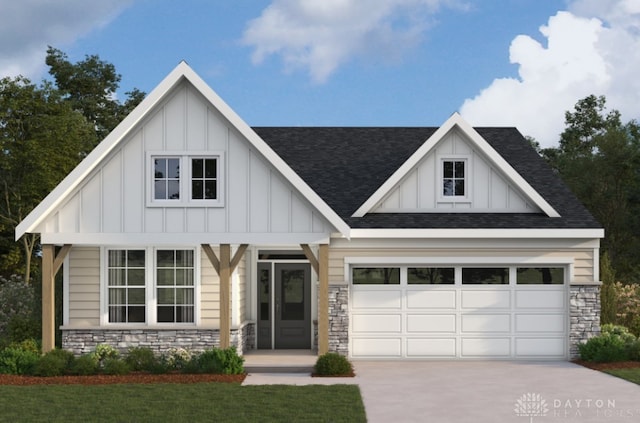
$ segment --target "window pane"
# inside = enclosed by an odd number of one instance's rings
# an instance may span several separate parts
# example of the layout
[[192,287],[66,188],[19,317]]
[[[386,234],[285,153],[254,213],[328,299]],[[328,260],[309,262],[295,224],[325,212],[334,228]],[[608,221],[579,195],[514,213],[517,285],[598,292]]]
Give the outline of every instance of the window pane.
[[462,268],[462,284],[509,284],[509,275],[508,268]]
[[133,323],[141,323],[145,322],[145,307],[143,306],[129,306],[128,309],[128,322]]
[[172,269],[157,269],[157,285],[164,286],[173,286],[175,283],[174,275],[176,270]]
[[172,250],[158,250],[157,253],[157,267],[173,267],[174,265],[174,251]]
[[203,178],[204,173],[203,170],[203,159],[192,159],[192,177],[195,178]]
[[127,253],[128,267],[140,267],[144,268],[145,264],[145,250],[128,250]]
[[194,310],[193,306],[176,306],[176,322],[181,323],[190,323],[194,321],[194,315],[193,310]]
[[517,284],[557,284],[561,285],[564,284],[564,268],[517,268]]
[[205,181],[205,188],[204,197],[207,199],[217,199],[217,183],[214,179],[213,181],[207,180],[209,181]]
[[155,178],[160,179],[167,178],[167,172],[166,168],[167,162],[166,164],[166,159],[155,159],[154,162],[154,172]]
[[126,306],[109,306],[109,322],[114,323],[121,323],[126,322]]
[[453,196],[454,194],[453,184],[453,180],[449,179],[445,179],[443,182],[443,195],[446,196]]
[[158,288],[158,304],[174,304],[175,299],[175,295],[174,288]]
[[454,284],[454,268],[408,268],[408,284]]
[[174,322],[174,306],[159,306],[157,309],[157,321],[162,323],[169,322]]
[[192,267],[193,265],[193,251],[191,250],[176,250],[175,252],[176,262],[176,266],[181,267]]
[[166,184],[165,180],[161,180],[159,181],[155,181],[154,186],[154,199],[167,199],[167,195]]
[[464,196],[465,194],[465,181],[460,179],[456,179],[458,180],[455,180],[455,195],[458,196]]
[[124,288],[109,288],[109,304],[117,305],[122,304],[126,304],[126,289]]
[[131,285],[138,286],[144,286],[145,284],[145,270],[143,269],[132,269],[128,271],[128,275],[127,284],[131,286]]
[[454,177],[453,170],[453,162],[449,161],[445,161],[444,163],[443,161],[443,177],[446,178],[452,178]]
[[192,182],[192,198],[195,199],[204,199],[204,182],[201,180],[195,180],[193,181]]
[[455,177],[458,178],[464,178],[465,174],[465,162],[463,161],[456,161],[455,164]]
[[111,267],[124,267],[126,262],[125,259],[126,255],[126,251],[122,250],[112,250],[108,252],[108,266]]
[[167,159],[167,172],[168,178],[174,179],[178,179],[180,176],[180,164],[179,166],[180,159],[176,158],[170,158],[172,159]]
[[126,270],[124,269],[109,269],[108,284],[111,286],[118,286],[125,285],[126,283]]
[[206,163],[205,174],[205,178],[211,179],[212,178],[217,178],[217,160],[215,159],[207,159],[205,165]]
[[353,268],[353,284],[400,284],[400,268]]
[[137,304],[144,305],[145,303],[145,289],[143,288],[135,288],[133,289],[129,289],[128,292],[128,304]]
[[177,288],[175,294],[176,299],[175,303],[183,305],[193,305],[194,301],[193,292],[193,288]]
[[167,198],[170,199],[179,199],[180,197],[179,181],[169,180],[167,184]]

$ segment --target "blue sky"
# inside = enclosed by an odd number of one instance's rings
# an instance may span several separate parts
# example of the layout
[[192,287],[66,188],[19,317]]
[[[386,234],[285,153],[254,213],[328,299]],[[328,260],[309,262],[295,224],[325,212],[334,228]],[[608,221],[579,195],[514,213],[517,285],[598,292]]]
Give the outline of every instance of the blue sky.
[[0,0],[0,15],[13,17],[0,33],[0,76],[26,75],[37,81],[47,75],[44,59],[47,44],[65,51],[73,62],[93,53],[114,64],[122,77],[122,93],[134,86],[148,92],[183,59],[250,125],[258,126],[438,126],[457,110],[474,125],[516,126],[526,135],[533,136],[544,145],[554,145],[563,127],[564,111],[572,108],[577,100],[589,94],[607,95],[609,106],[621,110],[624,119],[638,119],[640,56],[640,0],[309,0],[233,1],[103,0],[99,2],[30,0],[17,2]]

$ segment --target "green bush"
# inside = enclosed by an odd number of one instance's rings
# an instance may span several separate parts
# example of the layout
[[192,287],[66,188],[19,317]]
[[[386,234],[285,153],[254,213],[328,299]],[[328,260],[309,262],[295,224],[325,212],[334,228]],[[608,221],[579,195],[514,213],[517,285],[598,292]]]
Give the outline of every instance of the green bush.
[[31,284],[24,282],[20,276],[12,275],[8,280],[0,275],[0,342],[3,346],[7,346],[13,342],[18,342],[28,338],[40,338],[40,330],[36,313],[37,307],[35,289]]
[[124,360],[132,371],[139,371],[154,372],[158,367],[160,365],[159,360],[155,355],[151,349],[144,347],[131,347],[128,351]]
[[5,374],[13,374],[17,375],[30,374],[33,366],[39,360],[40,356],[39,348],[34,340],[26,340],[19,343],[14,343],[5,348],[0,351],[0,373]]
[[640,339],[636,339],[636,340],[628,345],[628,350],[629,360],[638,361],[640,361]]
[[170,348],[163,356],[164,361],[170,370],[182,370],[186,367],[188,367],[193,358],[192,353],[187,350],[183,348]]
[[349,360],[345,357],[337,353],[327,353],[318,357],[318,358],[314,367],[314,372],[319,375],[347,375],[353,373],[353,367]]
[[32,367],[32,374],[36,376],[59,376],[68,373],[72,366],[74,359],[73,353],[60,349],[55,349],[50,351],[41,357],[39,359]]
[[75,375],[93,375],[98,373],[99,367],[98,362],[94,354],[86,354],[79,357],[75,358],[71,364],[69,369],[69,373]]
[[238,355],[235,346],[225,349],[214,348],[206,350],[192,359],[184,369],[184,372],[189,373],[233,374],[240,374],[244,373],[244,358]]
[[118,358],[112,357],[108,357],[103,360],[102,365],[102,373],[109,375],[124,375],[129,373],[130,369],[126,362]]

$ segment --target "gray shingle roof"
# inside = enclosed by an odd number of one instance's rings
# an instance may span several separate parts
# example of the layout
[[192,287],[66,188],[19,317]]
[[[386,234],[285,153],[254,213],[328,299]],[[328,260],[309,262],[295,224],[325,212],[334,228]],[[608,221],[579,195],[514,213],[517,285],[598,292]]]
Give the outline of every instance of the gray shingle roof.
[[514,213],[372,213],[360,218],[351,218],[352,214],[420,147],[438,128],[431,127],[254,127],[255,132],[273,148],[302,179],[353,228],[601,228],[599,224],[566,186],[559,177],[533,149],[525,138],[514,128],[475,128],[480,135],[542,196],[557,210],[561,217],[550,218],[543,214]]

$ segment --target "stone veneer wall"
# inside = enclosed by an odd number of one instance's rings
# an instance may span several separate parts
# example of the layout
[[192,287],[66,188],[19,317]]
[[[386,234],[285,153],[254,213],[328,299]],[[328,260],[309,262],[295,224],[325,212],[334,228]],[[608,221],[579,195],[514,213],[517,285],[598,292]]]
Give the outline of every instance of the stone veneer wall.
[[[172,348],[183,348],[193,351],[202,351],[206,349],[219,346],[219,330],[215,329],[64,329],[62,333],[62,348],[70,351],[77,355],[93,352],[98,344],[108,344],[117,349],[120,353],[125,354],[130,347],[144,347],[149,348],[155,353],[159,355]],[[237,329],[231,329],[231,345],[236,346],[238,352],[241,356],[244,350],[255,348],[255,327],[254,323],[248,323]]]
[[328,312],[329,316],[329,352],[335,352],[345,356],[348,356],[349,340],[348,334],[349,324],[348,297],[349,289],[347,285],[329,285],[329,299],[328,297],[329,308]]
[[579,350],[578,345],[585,342],[592,337],[600,334],[600,312],[601,308],[600,299],[600,285],[572,285],[570,288],[570,344],[569,359],[575,359],[579,357]]

